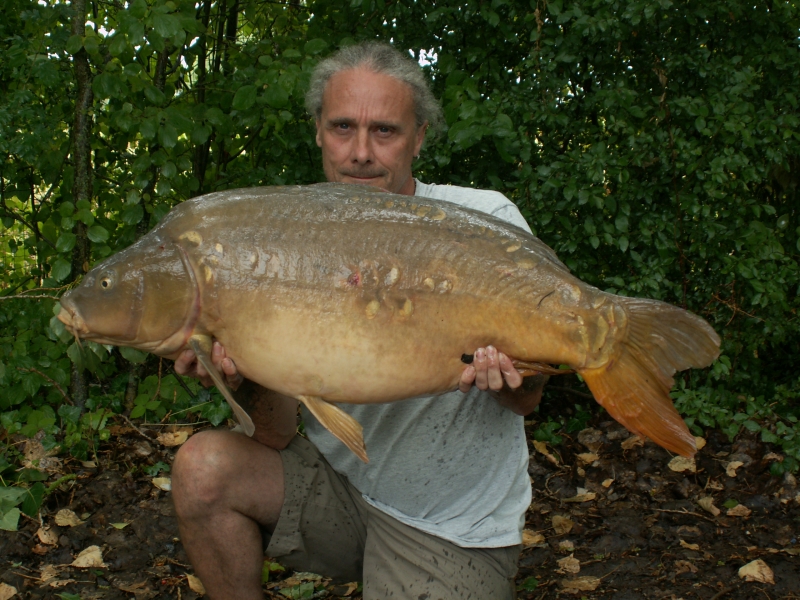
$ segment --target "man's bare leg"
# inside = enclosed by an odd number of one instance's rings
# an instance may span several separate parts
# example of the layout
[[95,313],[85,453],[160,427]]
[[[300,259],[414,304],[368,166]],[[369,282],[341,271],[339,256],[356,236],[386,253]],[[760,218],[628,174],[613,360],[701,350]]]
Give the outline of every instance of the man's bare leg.
[[283,466],[279,452],[238,433],[223,431],[206,431],[192,436],[179,451],[173,464],[173,494],[181,539],[197,575],[201,579],[210,599],[262,600],[261,577],[263,558],[262,537],[259,524],[272,531],[279,518],[284,498]]

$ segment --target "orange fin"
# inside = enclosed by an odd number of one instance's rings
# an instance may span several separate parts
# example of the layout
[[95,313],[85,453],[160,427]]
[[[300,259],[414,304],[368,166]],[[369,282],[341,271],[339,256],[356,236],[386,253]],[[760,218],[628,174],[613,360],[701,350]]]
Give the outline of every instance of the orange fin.
[[332,434],[344,444],[365,463],[369,462],[366,451],[366,447],[363,439],[362,426],[351,416],[334,404],[330,403],[319,397],[301,395],[296,398],[301,401],[318,421]]
[[632,432],[649,438],[666,449],[690,458],[696,451],[695,441],[684,421],[673,405],[669,392],[674,383],[673,373],[691,367],[700,368],[708,366],[719,354],[720,338],[707,322],[687,311],[658,301],[626,298],[617,298],[625,309],[628,322],[624,338],[618,341],[618,350],[610,361],[602,367],[578,370],[599,403],[618,421]]
[[248,437],[252,437],[255,431],[254,423],[249,415],[238,403],[233,396],[232,393],[214,366],[210,356],[212,340],[209,336],[193,335],[188,341],[190,348],[194,351],[198,361],[206,370],[214,382],[216,386],[228,402],[237,420],[243,431]]

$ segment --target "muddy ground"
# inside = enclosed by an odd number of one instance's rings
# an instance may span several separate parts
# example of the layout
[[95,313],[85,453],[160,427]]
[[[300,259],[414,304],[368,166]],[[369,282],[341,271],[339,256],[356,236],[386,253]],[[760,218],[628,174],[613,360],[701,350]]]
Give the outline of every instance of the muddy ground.
[[[782,458],[771,448],[745,436],[730,443],[721,433],[709,432],[695,464],[679,464],[663,449],[630,436],[621,426],[597,414],[583,431],[565,436],[558,445],[533,441],[536,422],[528,422],[534,499],[526,519],[525,544],[517,580],[521,599],[568,597],[622,599],[756,599],[800,598],[800,488],[793,476],[772,477],[769,466]],[[16,589],[16,598],[111,599],[198,598],[200,589],[178,537],[169,491],[157,488],[167,486],[169,473],[163,470],[190,428],[179,429],[119,422],[93,462],[39,460],[55,473],[76,475],[45,501],[38,519],[22,518],[19,532],[0,532],[0,600]],[[267,561],[268,580],[264,587],[267,598],[361,598],[357,584],[336,586],[307,574],[292,574]],[[25,453],[34,460],[38,454],[35,443],[28,443]],[[750,582],[739,571],[747,564],[752,573]]]

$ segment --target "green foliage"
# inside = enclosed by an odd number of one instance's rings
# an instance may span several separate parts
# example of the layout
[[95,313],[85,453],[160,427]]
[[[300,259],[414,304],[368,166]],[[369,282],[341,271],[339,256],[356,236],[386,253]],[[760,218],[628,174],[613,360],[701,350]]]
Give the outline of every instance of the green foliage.
[[[414,168],[421,180],[498,189],[515,201],[535,231],[580,278],[610,292],[661,299],[687,307],[708,319],[723,338],[722,357],[710,368],[679,379],[674,398],[694,429],[718,427],[733,437],[743,428],[782,448],[787,457],[779,468],[797,470],[796,406],[800,383],[793,361],[799,353],[800,225],[796,195],[800,174],[798,8],[790,3],[753,4],[739,1],[595,0],[467,0],[430,3],[338,2],[217,4],[182,0],[146,0],[94,6],[82,36],[71,34],[72,5],[63,1],[8,0],[0,28],[0,295],[70,285],[86,267],[135,241],[179,202],[202,193],[235,187],[311,183],[323,179],[312,123],[302,104],[311,67],[329,51],[361,39],[389,39],[421,60],[445,109],[446,132],[429,140]],[[0,420],[6,435],[45,432],[45,440],[83,457],[107,434],[103,414],[131,410],[130,415],[157,421],[193,413],[218,425],[229,414],[226,404],[190,381],[188,393],[173,376],[160,373],[159,362],[136,352],[75,343],[53,317],[51,300],[2,299],[0,303]],[[74,56],[87,55],[91,73],[92,200],[72,197],[77,173],[69,139],[77,104]],[[90,381],[85,408],[69,405],[72,364]],[[91,255],[85,266],[74,258],[84,242]],[[552,442],[558,430],[546,423],[539,435]],[[581,408],[567,425],[572,430],[585,422]],[[125,398],[132,377],[133,399]]]

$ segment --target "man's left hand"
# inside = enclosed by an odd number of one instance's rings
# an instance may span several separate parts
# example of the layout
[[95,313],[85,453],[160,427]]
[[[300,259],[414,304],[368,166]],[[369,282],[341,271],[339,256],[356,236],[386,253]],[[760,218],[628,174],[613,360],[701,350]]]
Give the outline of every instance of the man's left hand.
[[490,391],[501,405],[520,415],[527,415],[540,403],[543,389],[548,377],[541,375],[530,377],[530,385],[523,386],[523,377],[515,368],[510,358],[492,346],[476,349],[473,358],[473,363],[465,367],[459,382],[459,390],[465,393],[469,391],[474,385],[480,389]]

